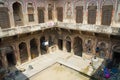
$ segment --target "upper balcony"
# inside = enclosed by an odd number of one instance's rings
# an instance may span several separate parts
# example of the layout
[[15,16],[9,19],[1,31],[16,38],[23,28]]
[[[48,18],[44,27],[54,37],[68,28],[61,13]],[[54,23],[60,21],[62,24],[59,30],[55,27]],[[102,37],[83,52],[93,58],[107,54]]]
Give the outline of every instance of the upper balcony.
[[77,30],[91,32],[96,33],[100,33],[114,35],[120,35],[120,28],[116,27],[106,26],[101,25],[97,25],[83,24],[69,23],[55,22],[48,22],[46,23],[42,23],[37,25],[25,26],[21,26],[13,28],[1,29],[0,30],[0,38],[5,37],[13,36],[16,35],[28,33],[37,31],[46,29],[55,27],[60,28],[68,29]]

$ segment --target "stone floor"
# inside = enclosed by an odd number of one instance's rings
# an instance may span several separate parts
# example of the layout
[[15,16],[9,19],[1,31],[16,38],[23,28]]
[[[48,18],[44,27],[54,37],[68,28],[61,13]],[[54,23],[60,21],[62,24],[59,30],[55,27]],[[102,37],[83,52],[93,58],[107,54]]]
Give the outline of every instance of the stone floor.
[[[43,70],[47,68],[56,63],[59,63],[74,69],[75,70],[79,71],[86,74],[90,76],[94,74],[95,71],[91,65],[90,66],[91,59],[87,59],[79,57],[75,55],[73,55],[70,53],[65,52],[61,51],[57,51],[52,53],[44,55],[43,55],[32,60],[33,61],[27,62],[19,66],[17,66],[17,68],[18,70],[22,68],[22,69],[26,69],[25,70],[22,74],[17,75],[15,78],[15,80],[26,80],[24,79],[29,78],[33,76]],[[97,64],[98,65],[97,67],[101,66],[102,62],[102,61],[100,58]],[[29,68],[29,66],[31,67],[33,68]]]

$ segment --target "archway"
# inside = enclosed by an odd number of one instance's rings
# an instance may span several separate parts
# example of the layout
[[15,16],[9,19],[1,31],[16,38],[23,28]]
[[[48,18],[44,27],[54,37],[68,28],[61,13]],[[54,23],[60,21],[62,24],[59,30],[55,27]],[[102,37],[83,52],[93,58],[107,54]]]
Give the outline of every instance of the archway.
[[14,51],[12,47],[10,46],[8,47],[6,47],[6,56],[8,64],[8,66],[12,66],[16,65],[16,61]]
[[66,37],[66,48],[67,52],[71,52],[71,41],[70,37]]
[[26,43],[23,42],[19,44],[19,49],[20,55],[21,63],[25,63],[24,62],[28,61],[28,53]]
[[78,37],[75,37],[74,40],[73,46],[74,54],[82,57],[82,50],[83,52],[82,43],[82,39]]
[[40,41],[40,45],[41,55],[43,55],[47,53],[47,49],[45,43],[45,37],[43,37],[45,36],[41,37]]
[[15,26],[22,26],[23,24],[23,20],[22,7],[20,3],[16,2],[13,4],[13,12],[15,24]]
[[113,60],[113,65],[118,67],[118,66],[120,63],[120,45],[117,45],[113,47],[113,54],[112,59],[113,57],[112,62]]
[[35,39],[32,39],[30,42],[30,47],[31,55],[32,59],[39,56],[37,43]]
[[63,40],[62,39],[58,39],[58,46],[59,50],[63,50]]

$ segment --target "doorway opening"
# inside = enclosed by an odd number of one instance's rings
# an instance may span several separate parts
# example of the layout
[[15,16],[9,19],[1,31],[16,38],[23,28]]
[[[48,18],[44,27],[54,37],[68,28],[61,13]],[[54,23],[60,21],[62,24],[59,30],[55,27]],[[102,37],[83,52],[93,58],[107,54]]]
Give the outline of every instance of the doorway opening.
[[113,62],[114,66],[118,67],[120,63],[120,52],[118,52],[114,51],[113,56]]
[[63,50],[63,40],[62,39],[58,39],[58,48],[61,50]]
[[12,66],[16,65],[16,61],[14,51],[12,47],[10,46],[11,47],[7,47],[6,52],[6,56],[8,64],[8,66]]
[[19,44],[19,48],[20,54],[21,63],[23,63],[27,61],[28,61],[28,53],[26,43],[23,42]]
[[39,56],[38,50],[37,43],[35,39],[33,39],[30,41],[30,45],[31,57],[32,59]]
[[68,35],[66,38],[66,48],[67,52],[71,52],[71,39]]
[[7,53],[6,57],[7,55],[8,66],[14,66],[16,64],[15,61],[15,57],[14,53]]
[[75,37],[74,40],[73,46],[74,54],[78,56],[81,56],[82,58],[82,50],[83,52],[82,43],[82,39],[78,37]]
[[13,4],[13,12],[15,24],[15,26],[23,26],[23,20],[22,7],[20,3],[16,2]]
[[41,37],[40,41],[40,45],[41,55],[43,55],[47,53],[47,49],[45,43],[45,37],[43,37],[45,36]]

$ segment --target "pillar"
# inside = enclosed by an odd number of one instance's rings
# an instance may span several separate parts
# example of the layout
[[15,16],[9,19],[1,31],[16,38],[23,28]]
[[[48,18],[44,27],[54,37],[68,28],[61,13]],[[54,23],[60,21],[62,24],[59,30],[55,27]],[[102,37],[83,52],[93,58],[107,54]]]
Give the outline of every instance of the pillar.
[[10,24],[11,28],[14,27],[15,27],[14,17],[12,5],[11,4],[9,14]]
[[74,39],[71,39],[71,52],[73,56],[74,54]]
[[88,12],[85,8],[84,6],[83,13],[83,24],[87,24],[87,22]]
[[18,45],[16,42],[15,47],[13,47],[16,60],[17,65],[20,65],[21,63],[20,54],[19,47],[19,43]]
[[38,37],[36,41],[37,43],[37,45],[39,56],[41,56],[40,45],[40,38]]
[[26,43],[27,47],[26,45],[28,54],[28,60],[30,61],[31,60],[31,56],[30,47],[30,43],[29,39]]
[[96,13],[96,25],[101,25],[101,11],[98,6]]
[[1,49],[1,54],[3,66],[6,70],[8,66],[8,64],[7,60],[6,55],[4,48],[2,51]]
[[66,40],[63,40],[63,51],[67,52],[66,47]]

